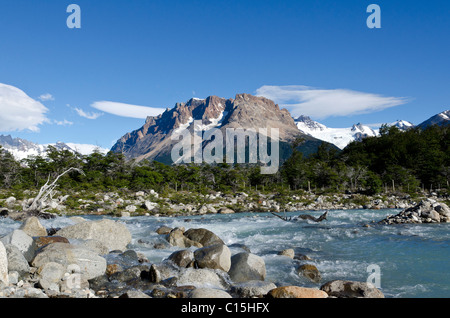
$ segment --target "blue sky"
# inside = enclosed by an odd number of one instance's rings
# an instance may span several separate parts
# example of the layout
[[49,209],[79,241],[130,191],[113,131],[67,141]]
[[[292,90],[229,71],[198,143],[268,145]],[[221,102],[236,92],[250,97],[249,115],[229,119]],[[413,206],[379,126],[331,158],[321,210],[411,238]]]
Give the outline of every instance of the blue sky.
[[[211,95],[232,98],[239,92],[269,96],[296,115],[301,112],[331,127],[348,127],[357,122],[369,124],[392,122],[401,118],[417,124],[435,114],[450,108],[450,2],[445,0],[422,1],[376,0],[234,1],[216,1],[82,0],[0,0],[0,85],[0,133],[44,143],[59,141],[94,144],[108,148],[125,133],[138,128],[145,122],[142,116],[142,108],[129,105],[153,107],[152,114],[194,97],[204,98]],[[381,9],[381,29],[369,29],[366,24],[368,4],[377,3]],[[74,3],[81,7],[81,29],[69,29],[66,24],[68,5]]]

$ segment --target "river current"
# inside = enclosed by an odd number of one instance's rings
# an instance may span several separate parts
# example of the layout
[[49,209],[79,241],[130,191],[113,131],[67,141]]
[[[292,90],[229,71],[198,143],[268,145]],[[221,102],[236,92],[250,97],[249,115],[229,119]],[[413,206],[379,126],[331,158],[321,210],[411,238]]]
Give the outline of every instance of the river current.
[[[234,214],[175,217],[140,217],[120,218],[128,227],[132,234],[133,239],[129,247],[144,254],[151,263],[157,263],[168,257],[178,247],[168,247],[161,249],[153,249],[154,244],[164,239],[154,231],[161,226],[192,228],[205,228],[217,234],[227,245],[244,244],[255,254],[262,257],[266,264],[266,281],[271,281],[278,285],[293,285],[318,288],[324,283],[335,279],[371,282],[377,284],[386,297],[407,298],[450,297],[450,223],[438,224],[381,225],[375,223],[390,214],[397,214],[399,210],[385,209],[387,210],[330,210],[326,221],[315,223],[310,221],[286,222],[268,213],[238,213]],[[313,283],[296,272],[297,265],[303,263],[314,264],[322,275],[321,283]],[[63,227],[75,223],[67,217],[59,217],[55,219],[41,221],[45,227]],[[293,248],[296,253],[307,255],[311,260],[301,262],[278,254],[282,249]],[[5,219],[0,219],[0,237],[21,225],[20,223]],[[287,212],[285,216],[295,216],[305,213],[318,217],[324,211],[305,212]],[[231,247],[232,254],[243,251],[239,248]],[[92,220],[99,217],[86,217]]]

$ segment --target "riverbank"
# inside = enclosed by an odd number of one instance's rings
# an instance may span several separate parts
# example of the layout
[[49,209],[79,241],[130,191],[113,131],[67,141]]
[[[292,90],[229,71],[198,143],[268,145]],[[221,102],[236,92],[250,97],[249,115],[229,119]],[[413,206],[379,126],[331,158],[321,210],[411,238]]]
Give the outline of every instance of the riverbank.
[[[389,193],[370,196],[356,193],[317,194],[301,191],[297,192],[291,191],[272,193],[265,193],[257,191],[233,193],[234,194],[217,192],[203,193],[183,191],[166,191],[162,193],[158,193],[153,190],[133,192],[126,190],[114,192],[101,192],[93,193],[88,191],[69,193],[56,192],[52,199],[45,201],[45,210],[55,215],[92,215],[129,216],[180,216],[233,213],[238,212],[278,212],[334,210],[373,209],[405,209],[413,207],[423,200],[428,199],[449,204],[450,200],[445,192],[437,192],[412,194]],[[13,216],[22,211],[24,206],[29,206],[38,191],[26,191],[19,193],[9,192],[0,193],[0,216]]]

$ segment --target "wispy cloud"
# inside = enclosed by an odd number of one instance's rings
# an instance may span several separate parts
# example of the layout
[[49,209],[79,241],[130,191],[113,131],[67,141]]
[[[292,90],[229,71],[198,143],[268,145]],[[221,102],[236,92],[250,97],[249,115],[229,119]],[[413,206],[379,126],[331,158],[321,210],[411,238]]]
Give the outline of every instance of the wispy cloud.
[[98,118],[104,114],[100,113],[92,113],[86,112],[83,110],[77,107],[74,108],[74,109],[77,113],[79,116],[92,120],[94,120]]
[[356,91],[347,89],[322,89],[306,86],[295,85],[287,86],[270,86],[266,85],[261,87],[256,90],[256,95],[268,98],[288,109],[294,117],[302,115],[306,115],[321,119],[334,116],[345,116],[370,113],[407,103],[410,99],[402,97],[386,97],[381,95]]
[[147,118],[147,116],[156,116],[162,113],[167,109],[161,108],[143,106],[121,103],[117,102],[105,101],[98,101],[90,105],[94,108],[117,116],[134,118],[143,119]]
[[18,88],[8,85],[0,83],[0,131],[6,132],[11,131],[16,131],[29,130],[35,132],[39,132],[39,125],[40,125],[49,121],[45,114],[49,111],[47,108],[39,102],[30,97],[24,92]]
[[44,101],[51,101],[55,100],[53,96],[51,95],[53,94],[47,93],[45,94],[43,94],[38,97],[39,100]]
[[57,125],[62,126],[69,126],[73,125],[73,122],[69,121],[65,119],[61,121],[56,120],[52,121]]

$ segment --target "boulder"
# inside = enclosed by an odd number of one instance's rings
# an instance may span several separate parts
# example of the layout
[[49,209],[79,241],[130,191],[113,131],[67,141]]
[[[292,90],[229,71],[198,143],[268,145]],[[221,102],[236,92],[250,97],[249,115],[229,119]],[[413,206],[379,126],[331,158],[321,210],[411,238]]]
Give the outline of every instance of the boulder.
[[87,279],[91,279],[105,274],[106,270],[106,260],[94,252],[90,250],[65,243],[53,243],[42,248],[33,260],[31,265],[38,268],[49,262],[55,262],[67,267],[71,266],[72,267],[79,268],[79,272]]
[[5,244],[8,262],[8,271],[11,272],[16,272],[19,274],[19,278],[23,278],[29,274],[30,268],[28,262],[20,251],[17,247],[11,244]]
[[158,204],[147,200],[147,201],[144,202],[144,207],[149,211],[153,211],[158,205]]
[[235,211],[231,209],[226,207],[223,207],[219,209],[218,212],[220,214],[231,214],[235,213]]
[[222,290],[210,288],[196,288],[189,294],[189,298],[232,298],[231,295],[226,292]]
[[326,283],[322,285],[320,289],[326,292],[330,296],[341,298],[384,298],[384,294],[379,290],[371,283],[350,281],[335,280]]
[[205,287],[211,288],[226,289],[228,288],[228,284],[224,276],[225,273],[219,270],[214,270],[205,268],[203,269],[198,269],[188,268],[182,270],[178,275],[176,282],[176,286],[183,286],[190,285],[194,286],[198,288]]
[[194,252],[195,262],[199,268],[204,268],[219,269],[228,272],[231,266],[231,251],[226,245],[222,244],[214,244],[198,249]]
[[59,291],[60,289],[59,285],[66,271],[66,267],[58,263],[53,262],[49,262],[44,264],[38,268],[37,273],[39,276],[39,284],[42,289],[48,290]]
[[14,231],[3,237],[0,240],[2,242],[5,244],[11,244],[17,247],[24,256],[29,263],[33,258],[37,249],[33,239],[22,230],[14,230]]
[[217,244],[225,244],[217,235],[212,232],[208,230],[203,228],[198,228],[200,229],[191,229],[187,230],[184,234],[187,238],[193,241],[199,242],[202,246],[207,246]]
[[156,230],[156,233],[162,235],[168,234],[174,229],[166,226],[162,226],[160,227]]
[[292,259],[293,259],[295,255],[295,251],[292,249],[285,249],[278,253],[278,255],[280,255],[288,257]]
[[233,281],[237,283],[242,282],[253,280],[264,280],[266,275],[266,269],[264,260],[260,257],[256,255],[250,253],[242,252],[235,255],[231,257],[231,265],[230,269],[228,273]]
[[69,241],[67,238],[59,236],[37,236],[39,237],[34,237],[33,239],[36,245],[37,250],[38,249],[45,246],[49,244],[58,243],[69,243]]
[[168,257],[168,259],[178,266],[181,267],[187,267],[192,266],[192,264],[194,260],[194,254],[191,250],[185,249],[184,250],[180,250],[173,253]]
[[37,217],[33,216],[28,218],[22,223],[22,224],[19,229],[23,231],[31,237],[46,236],[48,235],[47,232],[46,228],[42,225]]
[[275,284],[271,282],[267,282],[258,280],[253,280],[231,286],[231,293],[236,294],[240,298],[246,298],[263,297],[268,294],[269,291],[276,288]]
[[14,206],[15,202],[16,204],[16,198],[14,197],[11,197],[7,198],[4,202],[7,207],[10,207]]
[[58,231],[56,234],[70,239],[81,239],[86,240],[93,239],[102,243],[107,247],[109,251],[116,250],[125,250],[127,246],[131,241],[131,234],[125,224],[107,219],[96,221],[89,221],[78,223],[74,225],[66,227]]
[[203,247],[203,245],[196,241],[194,241],[190,239],[185,236],[183,230],[178,228],[175,228],[168,234],[166,238],[169,243],[173,246],[179,246],[177,247],[187,248],[193,246],[199,247]]
[[319,283],[321,279],[321,275],[316,266],[311,264],[302,264],[304,265],[300,265],[297,269],[297,273],[300,275],[302,275],[310,280],[315,283]]
[[0,287],[2,283],[6,285],[10,284],[9,283],[8,270],[8,261],[6,249],[2,242],[0,242]]
[[307,288],[295,286],[282,286],[284,287],[279,287],[272,290],[266,295],[270,298],[327,298],[328,294],[321,290],[311,288]]

